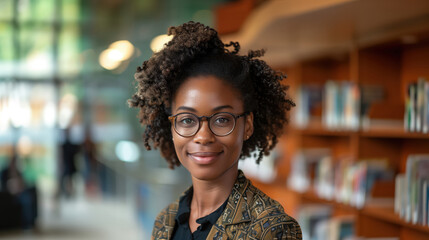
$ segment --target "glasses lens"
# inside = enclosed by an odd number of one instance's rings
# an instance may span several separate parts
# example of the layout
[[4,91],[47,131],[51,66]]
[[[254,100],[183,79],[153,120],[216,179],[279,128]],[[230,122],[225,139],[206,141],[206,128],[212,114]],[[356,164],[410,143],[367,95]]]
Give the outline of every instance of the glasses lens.
[[199,121],[197,117],[195,115],[187,113],[182,113],[184,114],[179,114],[175,119],[175,128],[177,132],[181,135],[186,136],[190,136],[194,134],[198,129]]
[[234,129],[235,125],[235,120],[234,116],[228,113],[216,113],[210,120],[210,127],[214,134],[222,136],[222,135],[226,135],[228,134]]

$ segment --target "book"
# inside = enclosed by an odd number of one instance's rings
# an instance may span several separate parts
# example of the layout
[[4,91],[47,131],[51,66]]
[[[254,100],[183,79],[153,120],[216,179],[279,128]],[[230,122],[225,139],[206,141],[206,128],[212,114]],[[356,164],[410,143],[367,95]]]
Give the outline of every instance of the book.
[[381,181],[384,182],[394,181],[394,171],[389,166],[387,159],[379,158],[381,159],[362,159],[356,162],[347,161],[347,160],[340,161],[334,168],[335,175],[334,188],[334,197],[336,201],[359,208],[363,208],[368,199],[373,199],[372,192],[375,182]]
[[302,128],[306,127],[309,123],[313,112],[321,106],[322,100],[322,87],[318,85],[312,84],[310,85],[303,85],[298,88],[296,94],[297,106],[294,114],[293,115],[293,122],[297,127]]
[[344,116],[343,117],[344,119],[343,126],[348,129],[354,130],[358,130],[359,126],[360,106],[360,90],[359,86],[355,83],[349,81],[345,81],[344,83],[343,81],[343,91],[344,95],[343,100],[345,100],[345,103],[343,107],[344,108],[343,112]]
[[360,88],[356,83],[349,81],[341,81],[328,80],[325,84],[323,95],[322,120],[324,125],[328,128],[335,129],[341,128],[346,129],[357,130],[359,126],[361,96]]
[[408,93],[409,97],[408,102],[409,106],[408,107],[408,112],[409,116],[407,117],[408,119],[408,126],[407,130],[413,132],[416,130],[416,109],[417,89],[417,84],[415,83],[413,83],[409,85],[408,89]]
[[331,155],[330,149],[326,148],[312,148],[310,149],[301,149],[298,153],[293,156],[291,173],[288,178],[287,183],[288,187],[296,191],[300,192],[304,192],[308,190],[315,180],[313,178],[315,174],[317,166],[320,160],[326,157]]
[[420,193],[422,188],[421,185],[421,180],[429,178],[429,155],[411,155],[407,157],[406,170],[407,194],[405,205],[405,220],[414,224],[418,223],[419,217],[419,198],[422,194]]
[[398,174],[395,179],[395,198],[394,207],[395,213],[396,213],[402,217],[404,216],[405,212],[405,198],[407,193],[406,192],[406,179],[405,174]]
[[341,102],[338,102],[339,88],[335,81],[330,80],[325,83],[325,86],[323,98],[323,122],[325,126],[329,128],[333,128],[338,127],[339,123],[337,113],[338,106],[337,105]]
[[423,124],[425,112],[424,113],[426,97],[425,96],[425,85],[426,81],[424,78],[420,77],[417,81],[416,100],[417,98],[416,105],[416,122],[415,129],[418,133],[423,131]]
[[418,198],[416,211],[417,213],[416,219],[417,218],[416,222],[423,225],[427,225],[426,220],[427,222],[427,185],[429,181],[429,177],[424,179],[418,179],[418,187],[417,198]]
[[423,220],[422,224],[426,226],[429,226],[429,180],[426,180],[423,184]]
[[349,216],[345,215],[346,216],[338,216],[331,219],[330,222],[329,236],[328,240],[341,240],[355,235],[355,220],[353,216]]
[[316,177],[314,182],[316,193],[319,197],[325,199],[332,200],[334,196],[334,174],[332,161],[332,157],[331,156],[327,156],[322,158],[319,162],[317,166]]
[[299,209],[298,216],[298,221],[301,227],[303,239],[317,239],[317,235],[321,234],[319,229],[319,233],[317,233],[317,226],[321,223],[328,220],[332,217],[332,207],[327,205],[321,204],[307,204],[309,205],[304,205]]
[[344,215],[342,216],[337,216],[322,220],[317,222],[315,226],[315,230],[312,235],[310,239],[321,240],[339,240],[346,239],[350,238],[355,235],[355,217],[348,215]]
[[429,131],[429,81],[426,81],[425,84],[425,97],[423,109],[423,121],[422,132],[424,133],[428,133]]

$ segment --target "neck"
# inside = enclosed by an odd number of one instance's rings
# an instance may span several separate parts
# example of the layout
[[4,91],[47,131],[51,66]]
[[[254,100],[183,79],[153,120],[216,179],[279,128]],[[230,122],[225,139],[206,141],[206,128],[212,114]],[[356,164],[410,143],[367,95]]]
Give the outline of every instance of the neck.
[[238,175],[238,166],[239,165],[235,166],[220,177],[214,180],[207,181],[193,178],[193,195],[191,205],[191,213],[198,218],[208,215],[213,212],[223,204],[229,196],[231,192]]

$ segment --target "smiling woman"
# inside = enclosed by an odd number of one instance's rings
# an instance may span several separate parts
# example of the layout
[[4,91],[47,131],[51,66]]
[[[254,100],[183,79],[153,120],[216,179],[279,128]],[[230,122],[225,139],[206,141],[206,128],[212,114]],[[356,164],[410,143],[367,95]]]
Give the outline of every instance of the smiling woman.
[[146,126],[144,140],[146,148],[159,147],[163,155],[172,168],[182,165],[190,172],[193,184],[181,197],[179,201],[172,203],[160,213],[155,221],[152,239],[301,239],[301,231],[298,223],[285,213],[280,204],[255,188],[238,168],[238,160],[250,155],[255,150],[259,151],[257,162],[274,147],[285,123],[287,123],[286,113],[294,104],[286,93],[287,88],[279,83],[285,77],[274,71],[263,61],[255,58],[263,55],[262,51],[252,51],[246,56],[238,55],[239,43],[223,44],[219,38],[216,31],[199,23],[189,22],[177,27],[171,27],[168,33],[174,37],[162,50],[156,53],[137,70],[135,77],[138,83],[138,90],[129,101],[130,106],[140,108],[140,122]]

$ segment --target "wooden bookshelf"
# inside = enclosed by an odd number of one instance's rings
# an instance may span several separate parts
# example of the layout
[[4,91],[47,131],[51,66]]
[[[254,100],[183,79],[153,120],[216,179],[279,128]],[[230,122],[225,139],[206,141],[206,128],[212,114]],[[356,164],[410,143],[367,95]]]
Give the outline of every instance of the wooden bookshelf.
[[[354,131],[340,129],[328,129],[321,124],[319,120],[312,122],[305,128],[290,130],[285,138],[293,138],[296,143],[293,149],[288,149],[291,156],[285,158],[285,161],[290,161],[294,152],[302,148],[318,147],[331,149],[335,158],[347,155],[353,159],[364,159],[387,158],[390,166],[398,173],[405,172],[407,156],[411,154],[429,154],[429,134],[425,133],[405,131],[403,126],[404,104],[407,85],[419,77],[429,77],[429,67],[423,68],[421,63],[426,63],[429,58],[429,42],[420,43],[412,45],[393,44],[389,42],[374,46],[354,49],[347,55],[357,59],[346,61],[334,61],[328,56],[326,62],[322,59],[297,64],[296,70],[302,73],[294,75],[302,78],[292,80],[297,82],[296,86],[315,81],[323,84],[324,80],[318,79],[315,75],[323,76],[325,80],[355,79],[362,86],[376,86],[384,91],[383,98],[376,102],[374,109],[369,109],[367,114],[371,124]],[[429,227],[419,225],[415,225],[405,221],[395,214],[392,206],[366,206],[359,211],[341,203],[319,199],[312,191],[303,194],[299,194],[300,204],[315,203],[329,204],[334,207],[336,211],[351,214],[356,217],[356,235],[366,237],[397,237],[401,239],[429,239]],[[313,114],[313,118],[320,119],[320,114]],[[347,66],[350,70],[357,67],[357,71],[352,70],[346,71]],[[314,71],[307,74],[306,71]]]
[[[416,44],[406,45],[393,41],[384,42],[374,46],[356,47],[345,54],[349,59],[340,58],[334,59],[330,56],[302,61],[283,69],[291,72],[292,91],[302,84],[323,84],[328,80],[344,80],[355,81],[361,86],[375,86],[383,91],[382,98],[373,103],[366,113],[369,121],[356,130],[326,128],[322,123],[320,111],[310,112],[312,121],[305,127],[299,127],[289,126],[285,138],[288,143],[283,145],[287,156],[282,160],[290,162],[294,154],[301,149],[312,148],[331,148],[333,159],[340,159],[346,157],[356,160],[363,159],[387,159],[391,168],[397,173],[405,173],[407,157],[412,154],[429,154],[429,133],[411,132],[404,130],[403,121],[406,91],[409,83],[417,80],[418,76],[429,79],[429,68],[427,64],[429,57],[429,41],[425,40]],[[401,239],[429,239],[429,227],[414,224],[407,222],[394,213],[392,204],[382,205],[374,205],[368,204],[362,209],[356,209],[342,203],[321,199],[312,191],[304,193],[298,193],[288,189],[288,197],[294,199],[295,208],[311,203],[318,203],[333,206],[335,215],[349,214],[356,217],[356,235],[364,237],[397,237]],[[289,173],[279,170],[283,178],[287,177]],[[375,194],[382,194],[383,189],[379,188]],[[393,197],[393,192],[387,190],[389,197]],[[282,188],[287,188],[285,183]]]
[[[369,237],[398,237],[404,235],[401,239],[427,239],[429,232],[429,228],[418,224],[413,224],[402,219],[394,212],[392,199],[382,199],[379,201],[376,199],[368,203],[363,209],[358,209],[349,205],[331,200],[324,199],[317,196],[315,192],[311,190],[301,193],[291,190],[286,188],[286,183],[278,180],[274,183],[269,184],[261,182],[252,178],[252,183],[257,187],[264,190],[267,194],[276,199],[283,205],[287,213],[296,218],[297,213],[294,204],[298,203],[301,205],[318,203],[319,204],[325,204],[333,207],[333,216],[341,216],[348,215],[357,216],[358,221],[357,226],[360,236]],[[391,229],[386,233],[386,229]]]
[[[347,81],[358,84],[364,91],[370,90],[379,95],[373,96],[374,100],[362,111],[368,121],[362,121],[361,127],[356,130],[341,128],[331,129],[322,125],[322,102],[314,103],[310,112],[311,120],[305,127],[298,127],[291,124],[286,129],[286,134],[278,141],[283,153],[283,158],[278,165],[278,178],[274,184],[267,184],[252,180],[256,186],[281,203],[289,214],[296,217],[300,207],[306,204],[313,203],[327,204],[333,207],[336,215],[349,214],[356,218],[356,235],[360,237],[396,237],[402,240],[429,239],[429,227],[415,225],[405,221],[394,213],[392,204],[367,204],[360,210],[345,204],[319,198],[313,191],[299,193],[287,188],[286,180],[290,174],[292,157],[302,149],[315,148],[327,148],[331,150],[332,158],[339,162],[345,159],[387,159],[391,168],[397,173],[405,173],[407,157],[412,154],[429,154],[429,134],[405,131],[403,121],[408,85],[423,76],[429,81],[429,26],[426,15],[420,15],[420,11],[427,7],[428,2],[418,1],[414,5],[398,1],[376,0],[378,1],[353,1],[324,8],[320,6],[317,13],[310,12],[295,13],[277,21],[272,27],[267,23],[260,37],[252,37],[244,46],[251,49],[263,47],[275,52],[281,52],[293,59],[277,67],[289,76],[285,83],[289,85],[292,99],[300,86],[307,85],[323,87],[328,80]],[[276,8],[269,12],[263,6],[256,16],[248,15],[250,20],[254,19],[254,24],[242,24],[247,27],[256,27],[262,13],[274,16],[271,12],[281,8]],[[259,36],[248,29],[244,29],[234,36],[242,37],[234,40],[247,40],[245,36]],[[334,29],[330,27],[341,22],[351,23],[352,28]],[[265,43],[276,43],[274,39],[280,39],[284,44],[263,45]],[[278,4],[282,1],[267,1],[266,6]],[[306,22],[311,22],[306,28],[294,28]],[[387,21],[376,29],[372,26],[385,20]],[[301,7],[297,1],[287,8]],[[398,7],[385,12],[385,6]],[[375,194],[385,194],[380,187]],[[319,43],[322,39],[330,42],[324,45]],[[317,4],[304,3],[310,7],[316,7]],[[403,13],[409,13],[409,16],[399,17]],[[344,46],[340,39],[348,42]],[[298,44],[301,39],[305,44]],[[340,33],[346,33],[342,38]],[[323,46],[332,46],[324,49]]]

